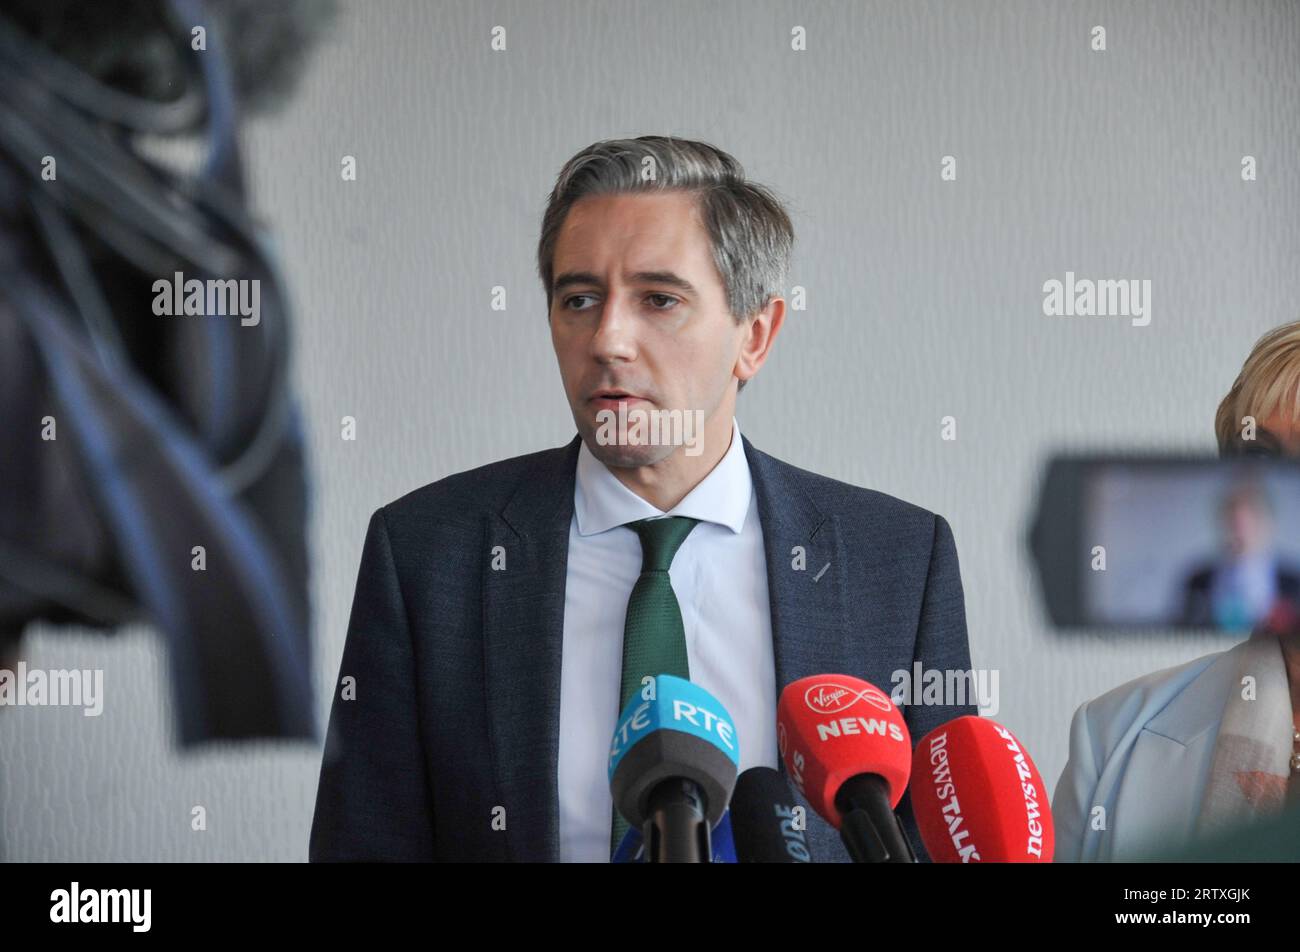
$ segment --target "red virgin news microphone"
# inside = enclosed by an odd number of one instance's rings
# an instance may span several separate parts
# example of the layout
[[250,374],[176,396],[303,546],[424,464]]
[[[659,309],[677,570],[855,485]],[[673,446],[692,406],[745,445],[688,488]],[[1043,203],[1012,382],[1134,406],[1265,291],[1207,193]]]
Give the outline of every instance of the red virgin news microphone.
[[1054,850],[1054,829],[1047,793],[1038,769],[1017,739],[1003,726],[986,718],[963,716],[932,730],[917,744],[912,765],[912,804],[922,841],[934,862],[1051,862]]
[[906,788],[911,769],[911,742],[905,721],[888,696],[869,682],[843,675],[827,674],[803,678],[784,687],[777,709],[779,749],[791,781],[819,815],[838,830],[853,862],[916,862],[914,854],[894,810]]

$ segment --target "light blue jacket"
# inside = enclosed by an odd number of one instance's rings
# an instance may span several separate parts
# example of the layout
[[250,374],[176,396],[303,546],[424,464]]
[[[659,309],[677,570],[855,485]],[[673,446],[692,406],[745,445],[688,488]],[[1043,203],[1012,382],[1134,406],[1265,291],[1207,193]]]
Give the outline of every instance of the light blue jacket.
[[1166,854],[1189,842],[1194,835],[1225,707],[1235,682],[1239,655],[1246,641],[1233,648],[1140,677],[1081,705],[1074,715],[1070,730],[1069,759],[1056,786],[1052,806],[1056,837],[1055,859],[1062,862],[1135,861]]

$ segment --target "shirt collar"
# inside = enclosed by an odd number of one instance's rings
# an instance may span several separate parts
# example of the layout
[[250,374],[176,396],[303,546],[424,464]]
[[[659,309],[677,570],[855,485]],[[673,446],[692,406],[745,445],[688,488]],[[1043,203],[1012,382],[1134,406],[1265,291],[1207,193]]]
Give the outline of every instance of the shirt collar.
[[752,481],[737,421],[734,417],[730,447],[718,463],[671,511],[663,512],[626,487],[589,450],[584,440],[579,450],[576,471],[574,503],[579,535],[589,536],[641,519],[669,516],[685,516],[726,526],[734,533],[741,533],[749,509],[752,491]]

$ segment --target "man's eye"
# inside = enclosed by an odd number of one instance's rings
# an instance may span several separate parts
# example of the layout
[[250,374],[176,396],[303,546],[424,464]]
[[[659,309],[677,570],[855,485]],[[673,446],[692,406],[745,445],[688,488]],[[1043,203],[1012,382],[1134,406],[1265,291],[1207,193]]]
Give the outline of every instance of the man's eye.
[[670,309],[672,305],[678,303],[676,298],[666,294],[653,294],[648,296],[647,300],[652,302],[661,301],[665,301],[669,302],[668,306],[656,306],[655,309],[660,310],[665,310]]
[[[565,299],[563,303],[566,308],[575,309],[572,305],[575,300],[592,297],[589,295],[579,294],[577,295],[573,295]],[[583,308],[575,308],[579,310]]]

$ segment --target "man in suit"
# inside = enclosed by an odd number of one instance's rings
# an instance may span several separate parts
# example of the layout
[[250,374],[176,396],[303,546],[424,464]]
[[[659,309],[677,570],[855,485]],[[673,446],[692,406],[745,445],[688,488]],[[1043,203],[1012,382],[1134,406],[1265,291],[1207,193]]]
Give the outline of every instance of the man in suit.
[[[561,378],[579,433],[566,445],[449,476],[381,508],[370,520],[328,734],[310,843],[311,860],[434,860],[608,861],[621,832],[606,780],[606,759],[619,711],[644,678],[667,672],[690,678],[719,699],[733,719],[743,768],[779,765],[774,708],[782,686],[810,674],[844,672],[888,689],[895,672],[970,670],[962,590],[954,538],[945,519],[906,502],[801,470],[761,452],[741,435],[733,413],[738,392],[763,366],[784,320],[783,285],[794,235],[787,215],[769,191],[747,180],[734,158],[704,143],[661,137],[595,143],[569,161],[559,175],[543,220],[538,259]],[[904,708],[913,738],[975,706],[953,702]],[[809,812],[808,837],[818,860],[848,860],[835,829]],[[678,421],[669,439],[613,423],[637,414]],[[899,814],[918,854],[925,857],[907,801]]]
[[1222,552],[1212,563],[1197,566],[1185,581],[1179,623],[1189,627],[1213,627],[1228,630],[1249,630],[1267,619],[1280,602],[1295,608],[1300,605],[1300,574],[1280,558],[1273,544],[1274,528],[1273,506],[1263,486],[1251,482],[1245,482],[1234,486],[1226,493],[1220,507]]

